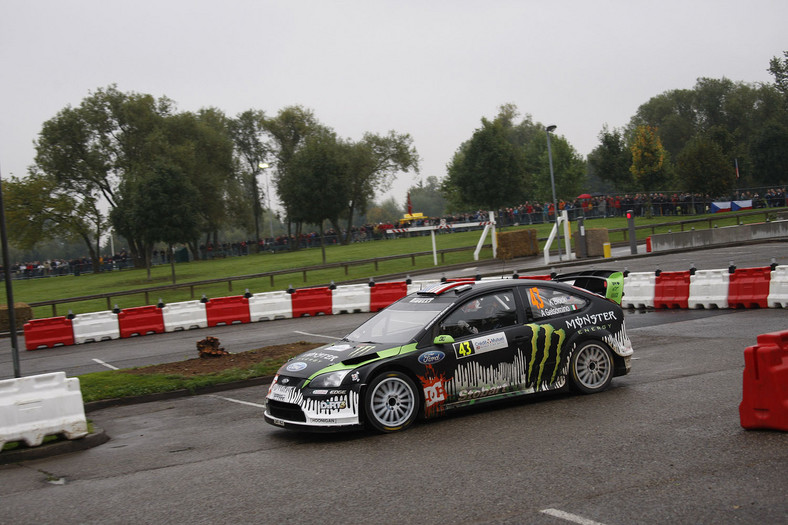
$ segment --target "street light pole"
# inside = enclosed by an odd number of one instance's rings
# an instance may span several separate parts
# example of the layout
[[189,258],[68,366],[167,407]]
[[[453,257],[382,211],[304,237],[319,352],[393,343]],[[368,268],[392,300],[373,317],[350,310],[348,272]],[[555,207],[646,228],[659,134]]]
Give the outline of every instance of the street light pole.
[[560,262],[562,258],[561,245],[561,239],[559,221],[559,212],[557,203],[554,176],[550,134],[558,127],[555,125],[551,125],[545,128],[547,139],[548,152],[551,183],[554,208],[554,213],[557,235],[558,257]]
[[15,308],[13,293],[13,288],[10,269],[10,260],[5,217],[2,189],[2,177],[0,173],[0,243],[2,246],[2,258],[4,278],[6,287],[6,293],[8,312],[10,337],[11,343],[14,378],[21,378],[21,373],[17,335]]

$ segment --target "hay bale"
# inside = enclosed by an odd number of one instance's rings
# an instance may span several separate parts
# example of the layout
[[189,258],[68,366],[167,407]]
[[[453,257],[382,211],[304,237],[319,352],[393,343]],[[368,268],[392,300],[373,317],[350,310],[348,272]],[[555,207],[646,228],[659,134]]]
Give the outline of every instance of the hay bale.
[[497,257],[504,260],[511,259],[518,257],[533,256],[539,254],[537,231],[536,229],[523,229],[521,230],[506,232],[496,232],[496,236],[498,246]]
[[[585,228],[587,251],[587,257],[604,256],[603,244],[609,242],[609,233],[607,228]],[[576,247],[579,240],[579,232],[573,232],[572,236]]]
[[[17,330],[22,330],[25,323],[33,318],[32,308],[28,304],[19,302],[14,304],[15,322]],[[0,332],[10,332],[10,319],[8,305],[0,305]]]

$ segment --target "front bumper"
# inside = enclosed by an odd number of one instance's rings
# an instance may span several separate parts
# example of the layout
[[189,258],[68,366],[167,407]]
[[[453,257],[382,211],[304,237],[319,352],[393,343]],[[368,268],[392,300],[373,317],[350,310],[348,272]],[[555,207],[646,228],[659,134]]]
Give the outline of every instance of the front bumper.
[[350,423],[346,424],[338,423],[325,423],[327,424],[312,422],[308,423],[304,422],[299,422],[286,420],[274,417],[269,413],[267,407],[264,416],[264,420],[271,425],[286,429],[313,432],[339,432],[359,429],[363,426],[359,423]]
[[273,382],[266,398],[265,420],[272,425],[287,428],[306,430],[338,430],[354,428],[361,426],[359,403],[359,392],[354,389],[303,389],[298,386],[285,386]]

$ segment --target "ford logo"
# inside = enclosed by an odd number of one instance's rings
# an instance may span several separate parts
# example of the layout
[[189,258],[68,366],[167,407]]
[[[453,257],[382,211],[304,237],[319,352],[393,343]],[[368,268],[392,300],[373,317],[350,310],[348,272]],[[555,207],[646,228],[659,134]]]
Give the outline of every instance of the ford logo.
[[440,351],[430,351],[421,354],[418,358],[419,363],[426,365],[437,363],[441,361],[445,358],[445,354]]
[[307,364],[303,362],[296,362],[289,364],[286,368],[287,371],[293,372],[297,372],[303,370],[307,367]]

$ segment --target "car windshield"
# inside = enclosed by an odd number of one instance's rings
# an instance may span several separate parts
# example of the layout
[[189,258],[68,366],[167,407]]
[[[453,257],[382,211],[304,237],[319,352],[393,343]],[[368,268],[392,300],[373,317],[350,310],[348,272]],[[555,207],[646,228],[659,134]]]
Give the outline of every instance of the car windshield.
[[348,335],[345,339],[352,342],[381,343],[394,343],[405,344],[414,338],[421,330],[441,313],[446,305],[434,304],[423,304],[404,302],[400,302],[392,305],[371,318]]

